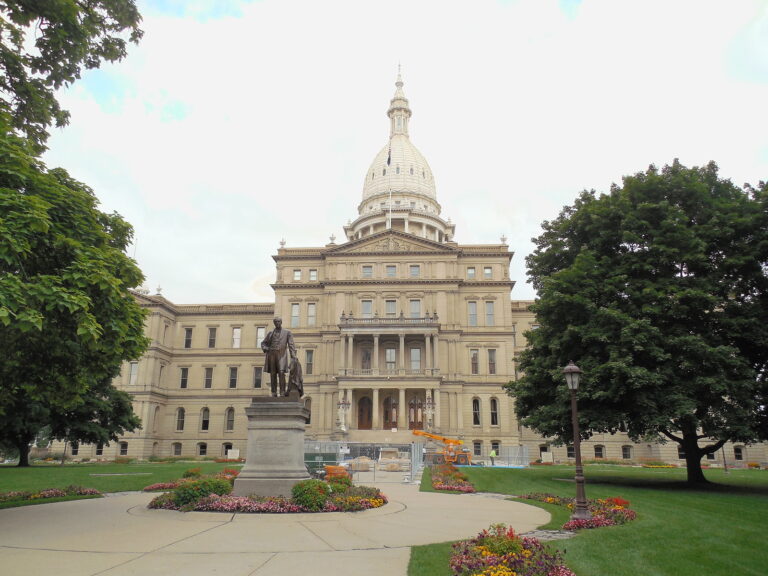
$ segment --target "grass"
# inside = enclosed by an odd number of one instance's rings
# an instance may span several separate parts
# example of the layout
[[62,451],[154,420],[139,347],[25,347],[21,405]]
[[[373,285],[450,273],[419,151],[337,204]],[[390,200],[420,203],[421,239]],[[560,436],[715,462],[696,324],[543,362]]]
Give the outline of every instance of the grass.
[[[685,471],[681,469],[649,469],[594,465],[586,467],[587,497],[594,498],[617,496],[628,499],[639,518],[627,525],[581,532],[573,539],[552,544],[565,552],[566,564],[580,576],[700,576],[763,575],[768,564],[768,548],[764,544],[765,523],[768,518],[768,472],[757,470],[734,470],[727,476],[720,470],[708,470],[704,473],[713,484],[702,488],[690,488],[685,483]],[[548,466],[528,469],[464,469],[478,491],[502,493],[512,496],[533,492],[546,492],[562,496],[573,496],[573,467]],[[448,575],[449,543],[413,548],[408,574],[415,576]],[[544,528],[558,528],[567,518],[560,508],[558,517]]]
[[51,488],[63,488],[72,485],[94,488],[104,492],[138,491],[151,484],[159,482],[168,482],[180,478],[185,470],[192,468],[200,468],[203,474],[212,474],[224,469],[238,467],[238,465],[230,463],[200,462],[174,462],[172,463],[147,463],[113,464],[89,463],[60,465],[56,464],[37,465],[26,468],[20,468],[13,466],[0,466],[0,492],[5,492],[18,490],[35,491]]

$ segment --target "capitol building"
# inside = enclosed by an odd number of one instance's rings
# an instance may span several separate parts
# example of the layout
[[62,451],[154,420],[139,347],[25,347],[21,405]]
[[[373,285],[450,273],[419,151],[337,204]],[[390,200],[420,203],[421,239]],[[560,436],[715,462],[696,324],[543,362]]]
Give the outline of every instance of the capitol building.
[[[502,454],[505,448],[526,446],[531,460],[568,462],[572,457],[572,447],[556,446],[519,424],[514,412],[514,401],[502,387],[518,377],[518,355],[526,347],[525,333],[537,327],[528,301],[514,300],[509,268],[513,254],[503,236],[497,244],[459,244],[454,223],[443,215],[432,170],[410,138],[411,108],[399,76],[388,109],[389,135],[365,172],[356,217],[344,227],[345,238],[317,247],[280,247],[272,257],[275,261],[274,302],[243,304],[175,304],[159,294],[135,294],[142,307],[149,311],[145,326],[152,343],[143,358],[125,364],[115,386],[131,395],[143,427],[107,447],[86,445],[66,448],[74,458],[225,457],[230,449],[246,454],[247,420],[244,410],[254,396],[270,395],[269,375],[263,373],[264,357],[260,344],[277,314],[293,335],[304,374],[304,400],[311,414],[306,433],[309,440],[404,444],[417,440],[413,429],[461,439],[480,461],[493,449]],[[659,459],[679,461],[676,444],[633,444],[624,434],[598,435],[581,445],[584,458],[623,460]],[[729,446],[729,460],[748,460],[750,446]]]

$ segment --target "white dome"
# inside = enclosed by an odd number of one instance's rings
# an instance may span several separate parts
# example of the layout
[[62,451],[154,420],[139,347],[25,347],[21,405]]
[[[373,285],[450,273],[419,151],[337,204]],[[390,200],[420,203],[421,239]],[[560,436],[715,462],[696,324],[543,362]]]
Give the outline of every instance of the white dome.
[[425,158],[411,142],[406,134],[394,134],[376,156],[368,169],[363,189],[363,201],[378,194],[386,194],[400,192],[414,193],[424,195],[432,199],[436,199],[436,192],[434,180],[431,170]]

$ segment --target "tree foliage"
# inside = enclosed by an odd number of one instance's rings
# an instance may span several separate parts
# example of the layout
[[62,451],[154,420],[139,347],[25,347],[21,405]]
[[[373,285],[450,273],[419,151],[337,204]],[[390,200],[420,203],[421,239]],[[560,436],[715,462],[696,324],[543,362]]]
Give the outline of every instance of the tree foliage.
[[68,124],[69,113],[61,108],[56,98],[55,91],[72,83],[79,78],[84,69],[98,68],[103,61],[118,61],[126,55],[127,42],[137,43],[143,34],[139,27],[141,18],[133,0],[0,0],[0,92],[2,107],[12,115],[14,128],[23,132],[41,150],[48,136],[48,128],[54,124],[59,127]]
[[545,435],[572,442],[568,391],[561,370],[571,358],[585,371],[579,391],[579,418],[584,437],[626,429],[633,439],[656,434],[679,443],[685,451],[689,482],[704,482],[699,460],[728,441],[749,442],[768,438],[766,372],[768,357],[768,202],[768,186],[742,189],[719,177],[716,164],[687,169],[676,161],[659,172],[655,167],[623,179],[623,186],[614,185],[607,196],[585,191],[553,221],[543,223],[544,234],[535,239],[536,249],[527,259],[530,279],[540,296],[533,307],[540,328],[528,333],[529,347],[520,358],[524,376],[507,387],[516,398],[516,412],[525,424]]
[[143,332],[144,313],[129,291],[144,279],[135,262],[124,254],[133,230],[117,213],[109,214],[97,210],[98,201],[91,190],[61,169],[48,169],[34,156],[29,141],[13,134],[9,118],[0,111],[0,350],[0,441],[18,446],[22,464],[26,463],[27,447],[40,429],[49,424],[54,437],[72,441],[105,442],[140,424],[132,411],[130,397],[112,387],[111,380],[118,375],[123,361],[140,357],[148,344]]

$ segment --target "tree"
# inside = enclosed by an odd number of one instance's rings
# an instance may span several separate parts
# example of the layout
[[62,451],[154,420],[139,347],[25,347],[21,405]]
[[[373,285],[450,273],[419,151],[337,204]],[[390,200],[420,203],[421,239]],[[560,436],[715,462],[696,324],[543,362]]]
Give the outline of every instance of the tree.
[[75,0],[17,1],[0,0],[0,108],[12,114],[14,128],[21,131],[35,144],[37,151],[43,151],[49,128],[54,123],[58,127],[68,124],[69,113],[61,108],[56,98],[55,91],[72,83],[79,78],[83,69],[98,68],[103,61],[116,61],[125,57],[127,42],[138,43],[143,33],[139,28],[141,17],[133,0]]
[[516,412],[526,426],[563,441],[572,441],[568,392],[563,382],[562,367],[572,359],[585,371],[579,391],[579,421],[585,439],[595,433],[614,433],[625,428],[634,440],[653,434],[678,443],[684,452],[689,483],[705,482],[700,461],[705,454],[713,453],[727,442],[751,442],[768,438],[765,371],[768,358],[768,218],[766,184],[743,190],[718,176],[716,164],[689,169],[676,162],[659,172],[655,167],[624,179],[622,186],[614,185],[607,196],[585,191],[553,221],[543,223],[543,234],[534,240],[537,249],[526,259],[530,278],[539,295],[533,307],[540,328],[528,333],[529,347],[520,357],[524,377],[508,385],[508,392],[516,397]]
[[31,143],[13,134],[10,119],[0,111],[0,350],[0,442],[18,447],[21,466],[28,465],[28,446],[40,429],[50,424],[54,437],[78,441],[105,441],[139,425],[128,396],[113,388],[110,381],[118,375],[123,361],[140,357],[148,344],[143,332],[144,313],[129,291],[144,280],[135,262],[124,253],[132,237],[132,228],[117,214],[106,214],[97,209],[98,202],[91,190],[61,169],[48,170],[34,155]]

